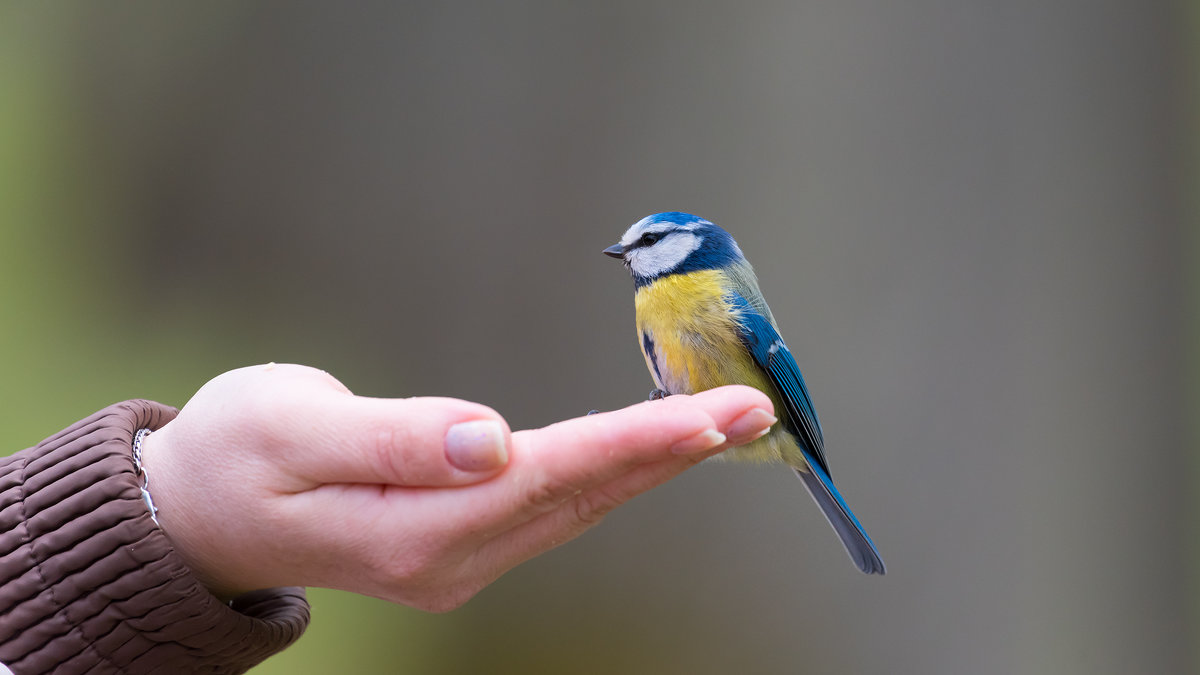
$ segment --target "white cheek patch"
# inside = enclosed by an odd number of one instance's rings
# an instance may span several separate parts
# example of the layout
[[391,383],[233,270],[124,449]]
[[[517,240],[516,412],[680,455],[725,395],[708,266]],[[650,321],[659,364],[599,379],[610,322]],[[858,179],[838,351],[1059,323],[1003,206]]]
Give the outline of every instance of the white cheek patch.
[[644,277],[653,277],[669,271],[676,267],[700,246],[701,238],[690,232],[675,231],[653,245],[632,250],[630,257],[630,267],[635,274]]

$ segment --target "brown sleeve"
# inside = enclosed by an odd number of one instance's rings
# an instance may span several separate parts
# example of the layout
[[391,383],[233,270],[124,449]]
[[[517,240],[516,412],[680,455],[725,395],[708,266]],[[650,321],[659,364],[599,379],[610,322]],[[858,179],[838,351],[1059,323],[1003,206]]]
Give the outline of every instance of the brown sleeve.
[[246,594],[226,606],[196,581],[152,519],[141,496],[131,457],[131,439],[139,428],[159,428],[175,417],[176,410],[147,401],[128,401],[105,409],[31,448],[0,460],[0,661],[20,675],[39,673],[243,672],[296,640],[308,625],[309,608],[302,588],[274,588]]

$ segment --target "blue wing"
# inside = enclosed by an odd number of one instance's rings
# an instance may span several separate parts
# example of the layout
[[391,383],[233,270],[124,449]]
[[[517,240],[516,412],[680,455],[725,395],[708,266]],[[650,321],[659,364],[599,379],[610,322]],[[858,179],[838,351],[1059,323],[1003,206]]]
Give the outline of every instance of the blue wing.
[[734,308],[740,313],[740,339],[750,352],[758,366],[765,370],[786,406],[785,427],[798,438],[806,455],[811,457],[810,461],[818,465],[828,474],[829,470],[826,462],[822,429],[808,391],[795,360],[772,324],[740,295],[732,294]]
[[734,310],[739,313],[739,336],[757,364],[767,373],[786,409],[782,418],[786,429],[795,436],[805,459],[810,465],[808,471],[793,468],[842,541],[850,557],[863,572],[870,574],[885,574],[885,566],[873,543],[832,482],[826,462],[822,429],[798,366],[772,323],[741,296],[735,293],[730,296]]

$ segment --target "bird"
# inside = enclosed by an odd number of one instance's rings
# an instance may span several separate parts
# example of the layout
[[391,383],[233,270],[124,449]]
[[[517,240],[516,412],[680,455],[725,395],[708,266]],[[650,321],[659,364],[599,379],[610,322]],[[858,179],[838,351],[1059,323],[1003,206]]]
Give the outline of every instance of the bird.
[[831,480],[825,453],[823,430],[802,375],[759,288],[755,272],[732,236],[713,222],[683,212],[665,212],[648,216],[630,226],[617,243],[603,250],[606,255],[622,260],[634,280],[637,337],[656,388],[650,393],[651,400],[673,394],[691,394],[724,385],[741,384],[757,388],[771,398],[779,420],[766,435],[746,445],[725,450],[719,457],[735,461],[780,462],[792,467],[841,540],[852,561],[866,574],[884,574],[886,569],[878,550]]

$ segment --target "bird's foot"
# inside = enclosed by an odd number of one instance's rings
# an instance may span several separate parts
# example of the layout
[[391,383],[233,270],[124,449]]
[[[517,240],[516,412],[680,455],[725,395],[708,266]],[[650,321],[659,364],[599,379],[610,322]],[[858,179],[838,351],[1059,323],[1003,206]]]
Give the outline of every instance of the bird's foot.
[[666,390],[656,388],[650,391],[648,399],[652,401],[657,400],[663,399],[670,395]]

